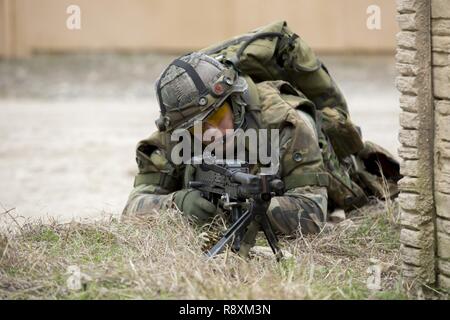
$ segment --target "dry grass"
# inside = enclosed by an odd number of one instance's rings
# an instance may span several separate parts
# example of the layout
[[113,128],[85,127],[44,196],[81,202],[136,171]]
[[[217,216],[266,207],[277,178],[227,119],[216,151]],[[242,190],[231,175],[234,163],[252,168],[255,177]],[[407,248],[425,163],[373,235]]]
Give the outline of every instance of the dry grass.
[[[200,248],[205,244],[200,230],[196,229],[177,212],[166,212],[142,218],[129,218],[121,222],[113,220],[88,224],[73,223],[63,224],[48,224],[36,223],[23,225],[14,235],[5,233],[0,240],[0,299],[162,299],[183,298],[202,299],[402,299],[407,297],[402,289],[399,271],[399,229],[391,219],[392,209],[386,210],[384,204],[377,202],[364,210],[355,213],[343,223],[326,229],[319,235],[280,240],[282,247],[294,255],[278,264],[273,257],[256,256],[247,261],[230,252],[209,260],[204,257]],[[87,277],[81,290],[70,290],[67,285],[68,266],[77,265]],[[381,290],[374,291],[367,289],[368,267],[374,263],[382,266]]]

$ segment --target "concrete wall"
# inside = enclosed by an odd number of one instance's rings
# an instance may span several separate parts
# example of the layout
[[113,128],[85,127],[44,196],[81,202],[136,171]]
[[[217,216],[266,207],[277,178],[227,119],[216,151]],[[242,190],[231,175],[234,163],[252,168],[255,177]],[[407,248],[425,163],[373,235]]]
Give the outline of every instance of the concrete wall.
[[399,200],[400,204],[402,229],[401,234],[401,248],[404,276],[408,279],[417,280],[421,283],[436,284],[444,288],[450,288],[450,121],[450,0],[397,0],[398,20],[401,30],[397,36],[397,67],[398,71],[397,86],[401,93],[400,104],[402,111],[400,118],[401,129],[399,139],[402,145],[399,149],[399,154],[402,159],[401,172],[405,177],[400,181],[401,192]]
[[[220,0],[66,0],[0,0],[0,55],[26,55],[35,51],[123,50],[142,50],[185,51],[203,47],[236,34],[243,33],[275,20],[284,20],[315,49],[321,51],[395,51],[395,34],[398,30],[395,18],[395,3],[391,0]],[[66,29],[67,7],[72,3],[81,7],[81,30]],[[366,22],[368,17],[367,8],[371,5],[378,5],[381,10],[381,30],[368,30]]]

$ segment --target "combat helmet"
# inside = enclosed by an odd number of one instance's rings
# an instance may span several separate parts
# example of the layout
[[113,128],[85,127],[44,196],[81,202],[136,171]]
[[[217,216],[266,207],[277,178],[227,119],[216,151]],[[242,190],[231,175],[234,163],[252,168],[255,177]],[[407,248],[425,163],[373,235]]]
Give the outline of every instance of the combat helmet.
[[169,132],[175,129],[189,129],[198,121],[203,121],[223,104],[228,97],[233,100],[233,112],[239,106],[243,107],[248,96],[248,85],[246,80],[230,65],[223,64],[214,58],[202,53],[194,52],[176,59],[161,73],[155,84],[155,89],[161,113],[159,118],[155,122],[159,130]]

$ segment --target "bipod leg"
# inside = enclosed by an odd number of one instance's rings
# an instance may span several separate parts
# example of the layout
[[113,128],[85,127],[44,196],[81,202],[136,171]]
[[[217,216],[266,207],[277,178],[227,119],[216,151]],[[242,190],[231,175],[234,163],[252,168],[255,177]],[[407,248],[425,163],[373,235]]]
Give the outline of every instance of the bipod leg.
[[[234,238],[232,244],[232,249],[236,252],[240,251],[241,242],[243,238],[245,229],[243,227],[240,231],[235,233]],[[240,205],[236,205],[232,207],[232,223],[234,224],[239,218],[242,214],[242,208]]]
[[258,215],[259,217],[259,221],[267,240],[272,250],[276,257],[277,261],[279,261],[283,258],[283,254],[281,250],[278,245],[278,240],[276,235],[272,228],[267,216],[265,213],[263,213]]
[[206,253],[207,257],[211,258],[220,253],[228,242],[234,238],[236,234],[240,234],[248,225],[251,221],[252,217],[252,212],[248,209],[226,232],[222,238]]
[[260,225],[254,218],[250,223],[248,227],[246,232],[243,237],[240,248],[238,254],[242,257],[248,257],[250,249],[255,245],[256,239],[257,234],[260,229]]

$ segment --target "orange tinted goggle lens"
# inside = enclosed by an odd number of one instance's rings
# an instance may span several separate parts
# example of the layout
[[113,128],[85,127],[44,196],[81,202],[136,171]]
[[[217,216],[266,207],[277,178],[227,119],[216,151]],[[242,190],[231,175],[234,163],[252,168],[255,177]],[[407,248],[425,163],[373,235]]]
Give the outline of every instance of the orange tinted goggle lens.
[[[215,127],[219,127],[221,122],[227,114],[232,113],[232,111],[231,107],[228,102],[225,101],[221,106],[202,122],[204,130],[204,124],[208,124]],[[191,127],[190,131],[193,132],[195,127]]]
[[213,126],[219,126],[221,122],[227,114],[232,113],[231,108],[228,102],[225,101],[222,105],[221,107],[220,107],[207,118],[204,121]]

